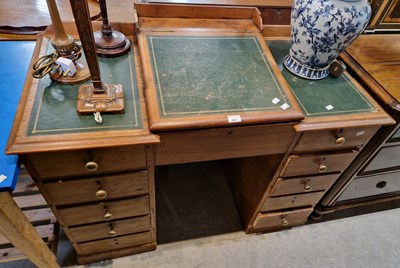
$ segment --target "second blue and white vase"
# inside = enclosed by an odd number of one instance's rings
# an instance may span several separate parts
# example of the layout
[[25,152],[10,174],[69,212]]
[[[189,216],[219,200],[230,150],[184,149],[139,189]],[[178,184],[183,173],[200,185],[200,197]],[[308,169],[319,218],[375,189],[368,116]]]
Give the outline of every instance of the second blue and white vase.
[[289,53],[284,60],[284,64],[289,71],[303,78],[316,80],[325,78],[329,73],[329,66],[338,56],[342,52],[360,35],[368,24],[371,16],[371,9],[368,0],[294,0],[291,16],[291,47]]

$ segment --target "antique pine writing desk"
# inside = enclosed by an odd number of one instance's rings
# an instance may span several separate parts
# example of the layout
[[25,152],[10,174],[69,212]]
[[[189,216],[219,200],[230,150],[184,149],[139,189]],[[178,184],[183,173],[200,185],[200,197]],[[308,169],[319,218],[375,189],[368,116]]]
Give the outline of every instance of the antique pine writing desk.
[[[124,84],[126,112],[122,115],[104,115],[102,125],[95,124],[92,116],[78,116],[75,111],[77,86],[56,85],[47,78],[37,80],[28,75],[8,145],[8,154],[19,154],[76,250],[80,264],[156,249],[154,181],[154,166],[214,160],[222,161],[246,233],[268,231],[304,224],[316,204],[382,124],[392,124],[392,120],[347,73],[338,80],[308,81],[293,77],[278,65],[288,48],[288,41],[270,41],[271,52],[261,33],[261,20],[259,12],[252,8],[165,6],[150,5],[136,5],[138,17],[137,32],[128,24],[113,24],[115,28],[124,32],[134,43],[130,54],[114,59],[99,59],[104,82]],[[33,60],[49,51],[49,31],[39,38]],[[68,31],[76,36],[75,30],[69,24]]]

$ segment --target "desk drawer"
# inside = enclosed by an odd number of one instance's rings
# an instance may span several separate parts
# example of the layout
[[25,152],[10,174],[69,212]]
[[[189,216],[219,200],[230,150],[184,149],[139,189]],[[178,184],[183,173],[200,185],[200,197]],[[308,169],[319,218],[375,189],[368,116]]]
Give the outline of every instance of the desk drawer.
[[303,194],[292,195],[279,197],[271,197],[266,200],[261,210],[263,212],[272,211],[291,208],[300,207],[311,206],[315,206],[326,192],[322,191],[318,192]]
[[273,230],[292,227],[294,226],[303,225],[307,220],[309,216],[313,211],[313,208],[304,208],[306,209],[301,209],[284,212],[268,213],[259,213],[254,223],[254,227],[255,231],[264,231]]
[[86,242],[78,244],[78,254],[81,255],[91,254],[113,250],[130,247],[138,246],[144,244],[153,242],[151,232],[145,232],[136,234],[121,236],[89,242]]
[[376,170],[391,169],[400,169],[400,146],[389,146],[391,147],[386,147],[381,149],[377,155],[376,155],[364,170],[363,173],[369,172],[367,173],[369,173]]
[[337,201],[351,200],[351,199],[362,198],[366,197],[392,193],[396,192],[400,192],[400,172],[393,172],[395,173],[390,173],[358,178],[352,181],[351,183],[341,195]]
[[87,179],[65,181],[48,183],[43,185],[53,204],[58,205],[77,204],[87,202],[89,202],[134,196],[143,195],[148,193],[148,182],[147,171],[143,171],[139,172],[126,173],[110,176],[104,176]]
[[277,196],[286,195],[305,192],[324,191],[329,189],[336,180],[339,177],[340,173],[336,173],[338,174],[333,174],[317,176],[310,176],[302,177],[287,179],[283,178],[279,178],[275,184],[270,194],[272,196]]
[[343,171],[352,161],[356,156],[358,152],[351,151],[346,153],[309,155],[291,155],[288,160],[282,172],[283,177],[317,174],[337,172]]
[[295,135],[294,126],[290,123],[285,124],[273,124],[239,127],[219,128],[195,130],[163,132],[157,133],[163,141],[155,146],[155,157],[156,165],[161,165],[215,160],[220,159],[235,158],[264,155],[270,155],[286,153]]
[[82,226],[69,229],[71,235],[76,242],[84,242],[106,238],[112,238],[112,237],[125,235],[142,232],[150,230],[150,215],[134,218],[124,219],[122,220],[112,221],[105,223],[94,224],[86,226]]
[[38,174],[41,179],[55,178],[76,176],[102,174],[106,173],[115,172],[146,169],[146,154],[144,146],[127,146],[123,147],[118,147],[90,150],[68,151],[56,153],[42,153],[30,154],[29,158]]
[[359,148],[363,147],[376,132],[379,128],[376,126],[368,126],[370,127],[349,128],[320,131],[314,131],[304,132],[298,142],[293,151],[297,153],[312,152],[333,150],[352,149]]
[[91,223],[108,221],[110,220],[131,217],[148,214],[150,213],[149,204],[149,196],[148,195],[135,198],[116,201],[106,201],[99,203],[74,207],[58,209],[58,213],[60,216],[63,223],[68,226],[78,225]]

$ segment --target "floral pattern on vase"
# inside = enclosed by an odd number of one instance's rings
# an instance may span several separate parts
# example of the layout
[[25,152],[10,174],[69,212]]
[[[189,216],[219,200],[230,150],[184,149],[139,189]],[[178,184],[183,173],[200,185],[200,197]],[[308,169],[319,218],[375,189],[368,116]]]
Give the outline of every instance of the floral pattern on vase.
[[289,53],[285,58],[284,63],[288,70],[301,77],[315,80],[325,78],[329,73],[329,66],[337,57],[344,50],[361,34],[367,25],[371,16],[371,9],[367,0],[294,0],[291,16],[291,47]]

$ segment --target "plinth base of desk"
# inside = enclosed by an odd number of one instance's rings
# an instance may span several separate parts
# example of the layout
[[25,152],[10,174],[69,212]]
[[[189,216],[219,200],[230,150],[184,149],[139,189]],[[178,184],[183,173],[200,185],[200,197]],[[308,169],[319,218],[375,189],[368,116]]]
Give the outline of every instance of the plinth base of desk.
[[138,246],[120,249],[97,253],[93,254],[83,255],[77,256],[77,260],[80,265],[82,265],[100,261],[126,256],[149,251],[152,251],[156,249],[156,242],[152,242],[154,243],[150,243]]

